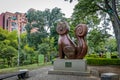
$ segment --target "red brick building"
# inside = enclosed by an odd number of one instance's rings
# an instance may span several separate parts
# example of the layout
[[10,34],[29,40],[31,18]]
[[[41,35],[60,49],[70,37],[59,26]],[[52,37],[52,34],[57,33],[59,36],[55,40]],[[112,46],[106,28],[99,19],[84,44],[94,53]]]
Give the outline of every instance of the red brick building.
[[25,26],[27,23],[27,19],[25,13],[21,13],[15,12],[17,13],[4,12],[6,13],[2,13],[0,16],[0,26],[4,29],[8,30],[9,31],[17,30],[21,33],[25,31],[27,30],[25,30]]
[[0,16],[0,27],[3,27],[3,14],[4,16],[3,12]]

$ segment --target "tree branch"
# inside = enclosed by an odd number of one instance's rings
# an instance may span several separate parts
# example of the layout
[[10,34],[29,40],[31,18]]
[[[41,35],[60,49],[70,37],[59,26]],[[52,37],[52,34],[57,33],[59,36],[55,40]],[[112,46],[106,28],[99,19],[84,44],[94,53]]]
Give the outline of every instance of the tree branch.
[[111,4],[112,2],[112,8],[115,16],[118,21],[118,22],[120,26],[120,19],[117,12],[116,7],[116,5],[115,0],[112,0]]
[[[109,11],[109,10],[112,10],[111,14],[110,12],[108,12],[108,14],[114,16],[114,18],[117,20],[117,22],[120,25],[120,19],[117,13],[117,11],[116,11],[116,3],[115,3],[115,0],[112,0],[111,3],[113,4],[111,6],[109,5],[109,1],[108,0],[104,0],[105,1],[105,5],[107,10]],[[112,6],[112,7],[111,7]]]
[[101,10],[105,11],[106,13],[107,10],[101,7],[97,4],[95,5]]

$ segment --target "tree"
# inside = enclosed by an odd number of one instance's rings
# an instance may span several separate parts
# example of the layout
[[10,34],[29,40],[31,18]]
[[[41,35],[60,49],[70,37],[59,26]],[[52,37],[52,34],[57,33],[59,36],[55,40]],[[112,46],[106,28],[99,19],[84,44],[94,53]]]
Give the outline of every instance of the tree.
[[58,41],[58,36],[56,32],[56,26],[58,25],[56,25],[58,21],[65,20],[65,19],[64,15],[66,14],[62,13],[60,8],[54,7],[56,8],[51,9],[53,10],[46,9],[44,12],[45,16],[44,14],[46,20],[47,32],[49,33],[48,37],[49,35],[49,44],[48,42],[49,46],[51,45],[50,40],[50,39],[54,37],[54,41],[56,42],[53,43],[55,47],[56,46],[57,48],[57,41],[58,43],[57,39]]
[[44,26],[45,24],[44,15],[43,17],[43,12],[38,10],[33,9],[29,9],[27,13],[28,24],[26,25],[27,35],[27,40],[30,46],[34,46],[35,49],[38,49],[38,44],[42,42],[42,38],[43,38],[47,37],[47,33]]
[[109,34],[103,33],[103,31],[98,28],[93,28],[95,29],[90,30],[87,37],[89,47],[90,51],[93,50],[97,53],[101,52],[102,50],[104,53],[105,47],[104,46],[106,45],[104,45],[106,41],[110,36]]
[[[120,8],[119,4],[120,6],[120,1],[118,0],[78,0],[78,4],[75,6],[73,15],[74,25],[75,23],[77,24],[81,22],[81,21],[84,22],[89,23],[90,22],[92,21],[93,22],[106,21],[107,22],[111,21],[115,35],[118,47],[119,57],[120,55],[120,34],[119,36],[120,32],[120,18],[119,16],[120,12]],[[71,2],[74,0],[70,0]],[[99,16],[100,14],[101,16],[101,17]],[[87,22],[86,21],[87,19]]]
[[54,7],[56,8],[51,9],[53,10],[47,9],[44,11],[37,10],[33,9],[29,9],[27,13],[28,23],[26,26],[27,34],[27,40],[29,43],[29,45],[34,46],[37,51],[38,47],[38,44],[42,43],[42,39],[49,37],[49,38],[51,37],[50,34],[52,32],[51,29],[52,28],[56,29],[55,28],[54,24],[58,22],[57,21],[64,19],[64,14],[62,13],[60,8]]
[[53,26],[54,28],[54,24],[61,20],[62,20],[66,19],[64,17],[65,14],[61,12],[61,9],[56,7],[54,8],[50,11],[50,9],[46,9],[44,12],[44,17],[46,21],[46,26],[48,26],[47,29],[48,30],[52,28]]

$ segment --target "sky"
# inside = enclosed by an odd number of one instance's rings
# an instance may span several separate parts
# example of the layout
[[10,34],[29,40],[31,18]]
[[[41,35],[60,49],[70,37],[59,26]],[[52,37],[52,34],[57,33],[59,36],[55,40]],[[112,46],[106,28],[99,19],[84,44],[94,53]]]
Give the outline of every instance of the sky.
[[11,13],[18,12],[25,13],[31,8],[35,8],[33,9],[44,11],[46,8],[51,9],[55,8],[56,7],[61,8],[62,13],[66,14],[65,15],[65,17],[70,18],[73,12],[74,7],[77,3],[77,1],[73,1],[72,3],[67,2],[63,0],[0,0],[0,13],[7,12],[13,12]]

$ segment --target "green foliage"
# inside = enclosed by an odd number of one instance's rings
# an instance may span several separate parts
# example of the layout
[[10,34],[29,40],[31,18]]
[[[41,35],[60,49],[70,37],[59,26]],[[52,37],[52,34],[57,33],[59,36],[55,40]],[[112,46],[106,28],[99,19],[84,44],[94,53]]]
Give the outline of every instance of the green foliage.
[[7,65],[2,64],[1,66],[0,64],[0,69],[7,68]]
[[56,48],[58,48],[58,44],[57,46],[58,42],[58,35],[56,31],[56,29],[57,25],[56,24],[54,28],[53,26],[50,30],[51,34],[50,32],[50,36],[51,38],[54,37],[54,43],[53,43]]
[[4,29],[0,28],[0,41],[4,41],[6,39],[8,32],[7,30],[2,30]]
[[7,66],[6,67],[14,65],[13,64],[13,59],[16,55],[17,53],[17,48],[18,50],[17,46],[18,47],[17,43],[18,45],[17,40],[17,35],[16,31],[10,32],[9,32],[6,30],[4,30],[0,28],[0,45],[1,43],[0,48],[0,59],[4,60],[3,61],[3,66]]
[[32,63],[30,64],[32,64],[34,60],[35,54],[36,56],[34,49],[35,48],[30,47],[27,45],[25,45],[24,48],[23,52],[24,51],[23,53],[22,51],[23,57],[21,58],[24,58],[23,63],[24,64]]
[[120,58],[118,57],[118,53],[119,52],[116,51],[112,52],[111,57],[112,58],[116,59],[114,58]]
[[6,59],[7,59],[7,63],[9,67],[10,66],[11,68],[12,64],[12,59],[17,53],[17,51],[14,47],[10,46],[4,46],[6,47],[2,48],[2,51],[1,58]]
[[[30,46],[35,46],[33,47],[37,49],[38,45],[37,44],[41,43],[42,38],[45,38],[47,35],[47,33],[44,26],[45,25],[44,21],[45,22],[43,15],[43,12],[38,10],[37,11],[34,9],[29,9],[27,13],[28,24],[26,25],[27,35],[27,40]],[[33,30],[37,29],[36,30],[36,31]]]
[[89,54],[84,57],[86,58],[100,58],[98,57],[100,56],[95,53],[91,54]]
[[31,63],[31,61],[29,60],[24,60],[23,64],[26,65],[32,64]]
[[[45,58],[46,56],[49,60],[51,55],[52,57],[56,55],[56,51],[58,36],[56,32],[56,25],[58,21],[63,20],[64,20],[64,14],[62,13],[60,8],[54,7],[56,8],[51,9],[53,10],[47,9],[44,10],[46,11],[42,11],[33,9],[29,9],[26,14],[27,14],[28,24],[26,25],[27,35],[27,39],[28,47],[32,47],[33,49],[33,53],[29,53],[33,56],[35,56],[34,51],[37,51],[37,54],[35,55],[41,54],[45,55]],[[28,52],[26,52],[26,48],[24,46],[24,49],[27,55]],[[37,60],[36,56],[35,59]],[[30,59],[30,54],[29,57]],[[33,57],[33,59],[32,62],[34,59]]]
[[114,37],[110,37],[112,38],[107,39],[106,44],[105,42],[106,47],[109,52],[113,52],[117,51],[116,39]]
[[90,31],[89,32],[87,36],[88,43],[89,49],[91,52],[89,53],[94,52],[96,53],[105,52],[105,46],[108,46],[110,44],[105,45],[107,44],[105,44],[107,39],[109,39],[110,35],[106,33],[105,35],[102,31],[103,30],[98,29],[100,28],[96,28]]
[[101,66],[105,65],[103,66],[108,65],[120,65],[120,59],[112,59],[100,58],[87,58],[87,64],[90,65],[100,65],[98,66],[103,65]]
[[[91,28],[93,31],[93,28],[98,27],[100,27],[103,34],[101,35],[105,34],[104,35],[108,34],[108,30],[110,30],[110,20],[112,23],[113,28],[115,35],[115,37],[117,40],[116,39],[118,47],[117,49],[120,55],[120,49],[119,44],[120,46],[120,40],[118,35],[120,34],[120,19],[119,15],[120,7],[119,9],[120,2],[116,0],[103,0],[105,1],[101,0],[78,0],[78,4],[75,6],[74,11],[72,17],[72,22],[74,26],[75,26],[80,23],[84,23],[88,25],[89,29],[90,32]],[[100,37],[102,37],[98,39],[95,40],[101,40],[102,38],[103,37],[98,35]],[[91,37],[91,38],[95,38],[93,37],[96,35],[98,34],[94,34],[95,35]],[[101,44],[101,42],[97,41],[98,42]],[[99,47],[97,50],[98,52]],[[98,37],[94,37],[96,38],[98,38]],[[68,1],[70,0],[66,0]],[[91,42],[90,40],[89,42]],[[110,35],[107,35],[108,36]],[[109,47],[110,49],[110,46]]]
[[0,41],[1,41],[5,40],[6,36],[5,34],[0,34]]
[[49,46],[49,44],[45,43],[41,43],[39,46],[39,53],[45,55],[47,54],[50,49]]
[[76,25],[80,23],[90,23],[94,22],[94,24],[98,24],[99,22],[99,20],[97,16],[96,11],[98,11],[99,8],[96,6],[96,2],[93,0],[79,0],[77,5],[75,6],[73,16],[72,15],[73,19],[73,24]]
[[11,31],[13,32],[9,32],[7,35],[7,39],[11,41],[17,39],[17,35],[18,36],[16,31]]
[[[33,9],[29,9],[27,13],[28,23],[26,26],[27,34],[27,40],[30,46],[34,46],[37,51],[38,49],[38,44],[42,43],[42,39],[47,38],[49,35],[51,38],[51,33],[53,34],[56,29],[55,30],[55,25],[53,25],[57,23],[57,21],[64,19],[64,14],[62,13],[60,8],[54,7],[56,8],[51,9],[53,10],[47,9],[44,10],[46,11],[42,11]],[[56,35],[52,35],[53,38],[53,36],[56,37]]]
[[24,47],[27,43],[27,34],[26,33],[22,33],[20,36],[20,40],[21,48],[25,48]]
[[6,47],[2,49],[3,53],[3,56],[4,54],[6,58],[9,58],[15,56],[15,55],[17,52],[18,51],[14,48],[10,46],[4,46]]

